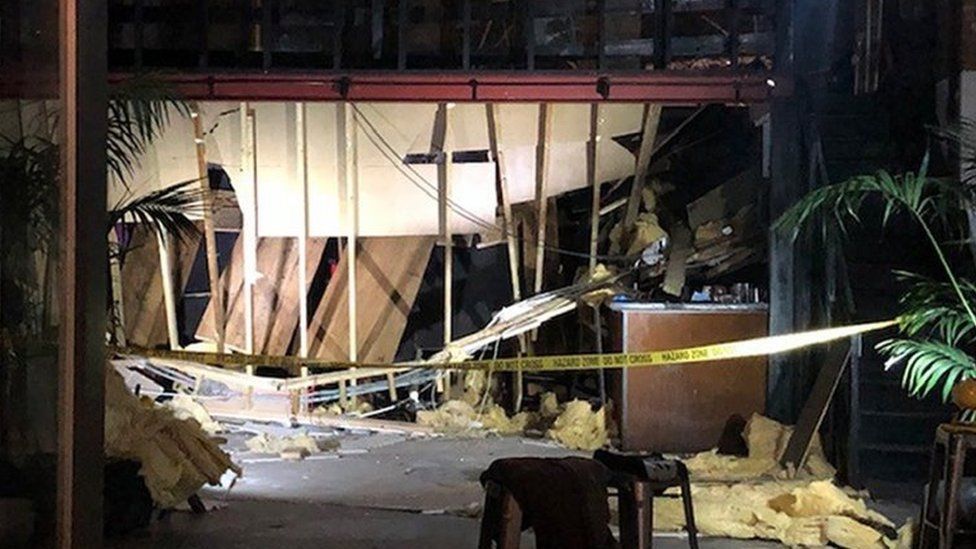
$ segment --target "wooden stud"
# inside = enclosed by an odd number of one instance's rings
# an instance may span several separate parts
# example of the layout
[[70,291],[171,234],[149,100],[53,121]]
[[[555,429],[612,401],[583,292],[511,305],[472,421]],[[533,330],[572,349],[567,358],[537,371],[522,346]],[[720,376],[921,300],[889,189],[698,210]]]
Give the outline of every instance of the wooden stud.
[[170,349],[180,349],[175,293],[173,275],[173,245],[165,229],[160,228],[160,232],[156,232],[159,255],[160,271],[165,310],[168,340]]
[[[538,138],[536,152],[536,176],[535,197],[537,216],[537,232],[535,268],[533,289],[535,294],[541,293],[543,286],[543,282],[548,204],[548,172],[550,145],[552,129],[552,106],[543,102],[539,107]],[[535,333],[533,333],[533,341],[535,338]]]
[[[450,199],[449,169],[450,155],[444,149],[445,145],[448,120],[448,108],[446,103],[439,103],[436,111],[429,153],[437,158],[438,210],[439,244],[443,247],[443,283],[444,287],[443,300],[443,345],[446,346],[451,342],[453,333],[452,325],[453,309],[453,254],[452,237],[449,224],[449,214],[448,203]],[[436,391],[446,393],[446,398],[450,398],[451,372],[438,373],[436,380]]]
[[[510,281],[512,288],[513,301],[517,302],[522,299],[519,255],[516,234],[516,225],[513,215],[504,159],[504,155],[500,148],[502,129],[497,116],[496,105],[487,102],[486,109],[490,154],[496,163],[498,179],[499,194],[502,206],[503,228],[508,250]],[[527,340],[523,334],[518,337],[520,354],[524,354],[527,350]]]
[[397,393],[395,377],[395,373],[386,373],[389,395],[391,403],[397,402]]
[[[347,231],[347,270],[349,353],[350,362],[358,361],[357,306],[357,244],[358,222],[358,169],[357,128],[358,120],[354,109],[350,109],[346,103],[341,102],[338,111],[345,142],[338,141],[343,149],[341,157],[343,165],[340,181],[344,182]],[[346,401],[345,382],[340,384],[340,397],[344,405]],[[355,386],[355,380],[350,383]]]
[[519,262],[515,230],[510,195],[504,162],[503,154],[500,150],[501,127],[498,121],[495,104],[487,103],[486,108],[490,154],[496,163],[499,180],[500,199],[502,203],[503,225],[508,251],[510,278],[512,289],[513,301],[521,301],[521,288],[519,270]]
[[308,264],[308,248],[307,244],[309,231],[309,194],[307,160],[307,148],[306,107],[305,103],[296,103],[296,141],[298,178],[302,186],[300,214],[301,220],[298,241],[298,289],[299,311],[299,353],[301,357],[308,357],[309,347],[308,329],[309,317],[307,296],[308,290],[307,270]]
[[[597,178],[596,166],[599,125],[599,103],[593,103],[590,107],[590,116],[589,139],[587,145],[587,184],[592,189],[591,204],[591,219],[588,268],[591,275],[595,272],[597,262],[600,210],[600,183]],[[602,329],[602,319],[599,306],[595,306],[593,310],[593,319],[595,342],[595,350],[597,354],[603,354]],[[606,395],[605,376],[602,367],[598,372],[598,385],[602,404],[606,404]]]
[[195,101],[190,106],[194,129],[198,172],[198,176],[203,194],[203,221],[209,283],[211,299],[214,305],[214,319],[216,348],[218,353],[224,352],[225,342],[225,323],[226,313],[217,257],[217,247],[214,220],[214,193],[210,187],[206,157],[206,148],[199,108]]
[[646,104],[644,108],[642,127],[642,137],[635,166],[635,172],[624,220],[623,231],[624,238],[628,238],[631,230],[636,222],[640,207],[641,195],[653,150],[661,113],[661,104]]
[[243,215],[244,225],[242,233],[244,265],[242,281],[243,285],[244,306],[245,336],[244,340],[245,352],[252,355],[255,351],[254,306],[254,284],[257,271],[257,231],[258,199],[256,170],[255,129],[255,116],[248,103],[240,103],[241,135],[241,179],[250,190],[250,195],[244,205],[250,210],[249,215]]

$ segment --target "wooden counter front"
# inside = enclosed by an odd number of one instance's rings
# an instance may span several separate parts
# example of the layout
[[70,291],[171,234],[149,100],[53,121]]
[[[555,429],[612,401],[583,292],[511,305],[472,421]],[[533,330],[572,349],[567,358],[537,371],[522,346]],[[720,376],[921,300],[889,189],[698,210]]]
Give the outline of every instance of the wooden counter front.
[[[733,360],[625,369],[611,375],[611,395],[614,400],[623,449],[682,453],[702,451],[716,446],[729,415],[739,414],[747,419],[754,412],[765,412],[767,361],[765,356]],[[616,348],[625,352],[654,351],[718,343],[767,335],[767,313],[764,305],[691,305],[615,304],[613,308]]]

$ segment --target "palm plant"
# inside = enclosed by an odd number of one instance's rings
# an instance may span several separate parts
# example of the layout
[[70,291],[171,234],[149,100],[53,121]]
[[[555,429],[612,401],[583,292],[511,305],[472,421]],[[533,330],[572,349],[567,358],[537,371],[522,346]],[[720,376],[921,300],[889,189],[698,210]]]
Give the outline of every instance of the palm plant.
[[[973,203],[972,184],[929,177],[927,154],[918,171],[895,175],[882,171],[819,188],[807,194],[776,221],[775,229],[792,231],[794,238],[806,227],[818,224],[824,233],[847,234],[849,222],[860,222],[861,213],[872,196],[883,205],[882,225],[887,225],[893,216],[900,215],[912,220],[923,232],[945,276],[945,280],[937,280],[917,274],[902,272],[896,274],[909,286],[900,299],[900,335],[877,344],[878,351],[887,356],[886,370],[904,364],[902,383],[911,396],[923,398],[938,391],[943,400],[948,400],[955,385],[962,380],[976,378],[976,362],[971,354],[976,338],[976,284],[960,275],[960,269],[954,265],[951,246],[958,243],[942,241],[937,235],[954,232],[959,224],[968,225],[969,233],[974,232],[976,218],[968,215]],[[965,127],[936,133],[960,151],[976,151],[976,141]]]
[[[45,277],[38,275],[38,257],[49,265],[42,270],[54,272],[51,267],[57,260],[57,233],[59,217],[58,184],[61,177],[58,145],[54,133],[58,112],[41,109],[37,119],[21,126],[39,129],[40,135],[17,136],[14,140],[0,135],[0,257],[5,258],[0,274],[4,303],[0,325],[5,331],[38,334],[51,328],[47,312]],[[189,115],[189,108],[171,89],[149,76],[141,76],[113,85],[108,106],[107,167],[112,178],[128,189],[127,183],[148,147],[169,123],[172,116]],[[187,181],[141,196],[126,196],[109,211],[107,232],[120,223],[139,222],[180,239],[197,229],[188,216],[202,209],[202,196],[194,181]]]

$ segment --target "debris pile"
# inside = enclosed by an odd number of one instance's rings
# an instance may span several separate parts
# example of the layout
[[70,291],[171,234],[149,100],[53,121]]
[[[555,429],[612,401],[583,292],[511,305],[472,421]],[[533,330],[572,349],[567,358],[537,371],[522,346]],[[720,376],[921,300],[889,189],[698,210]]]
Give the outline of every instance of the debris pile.
[[286,459],[301,459],[310,455],[322,452],[336,450],[339,446],[338,440],[330,438],[315,438],[304,432],[290,436],[279,436],[262,432],[244,442],[251,452],[266,454],[277,454]]
[[108,363],[106,375],[105,451],[110,458],[129,459],[141,463],[139,473],[144,479],[154,502],[161,507],[172,507],[185,501],[205,484],[217,485],[225,471],[230,470],[240,476],[241,471],[220,448],[217,441],[209,436],[195,419],[180,419],[168,408],[157,405],[148,399],[139,399],[128,390],[122,378],[112,365]]
[[433,411],[417,411],[417,423],[447,434],[466,434],[482,436],[487,432],[509,435],[523,434],[528,429],[544,432],[547,437],[571,449],[591,451],[606,445],[609,439],[605,407],[595,411],[587,401],[576,400],[560,405],[554,393],[543,393],[540,402],[540,409],[536,412],[521,412],[509,417],[501,406],[492,402],[474,403],[468,396],[473,393],[466,392],[462,400],[449,400]]
[[[789,546],[823,546],[829,543],[851,549],[907,549],[911,547],[911,523],[898,530],[886,517],[867,508],[865,502],[848,495],[829,480],[768,482],[756,484],[746,483],[727,485],[692,485],[696,525],[701,535],[745,539],[760,539],[777,540]],[[653,509],[655,529],[678,530],[684,528],[684,516],[680,498],[655,498]]]
[[508,417],[503,408],[495,403],[486,403],[484,407],[477,408],[465,400],[449,400],[435,410],[417,412],[417,423],[423,425],[431,427],[440,432],[451,434],[462,434],[467,433],[484,434],[484,431],[492,431],[505,435],[519,434],[524,431],[529,420],[529,414],[524,412]]
[[[571,449],[592,451],[607,445],[608,437],[605,406],[594,412],[589,402],[578,400],[573,400],[564,405],[561,413],[556,418],[551,427],[546,433],[547,437]],[[544,406],[552,407],[552,402],[547,403],[543,401]]]
[[176,418],[183,420],[191,419],[195,420],[206,433],[212,436],[218,434],[222,429],[221,424],[212,418],[203,405],[194,400],[192,396],[186,394],[178,393],[170,400],[165,402],[163,406],[171,411]]
[[743,432],[749,455],[744,457],[719,454],[717,450],[713,449],[683,460],[689,470],[693,481],[729,482],[765,478],[802,478],[825,479],[833,478],[836,470],[825,459],[818,434],[813,437],[808,456],[803,467],[798,471],[786,469],[780,466],[779,460],[786,448],[793,431],[792,427],[785,426],[773,420],[758,414],[753,414]]

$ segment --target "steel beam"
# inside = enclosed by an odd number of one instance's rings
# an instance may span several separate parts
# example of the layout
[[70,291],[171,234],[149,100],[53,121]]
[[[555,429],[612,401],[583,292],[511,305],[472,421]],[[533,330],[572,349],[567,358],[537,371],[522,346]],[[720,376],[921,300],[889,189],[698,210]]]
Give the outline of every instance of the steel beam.
[[[269,100],[319,102],[343,101],[448,102],[647,102],[667,104],[732,103],[756,103],[791,93],[789,83],[777,80],[774,87],[770,75],[766,72],[710,74],[687,72],[657,71],[634,73],[495,73],[473,72],[429,73],[394,72],[384,73],[296,73],[274,74],[255,73],[177,74],[160,75],[186,98],[193,100],[258,101]],[[109,80],[116,82],[128,78],[129,74],[113,74]]]

